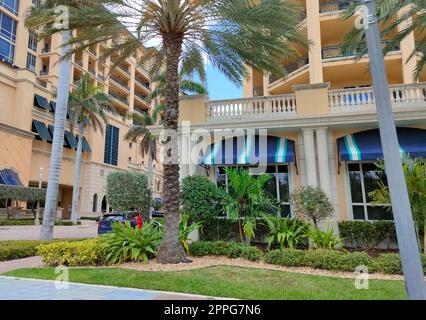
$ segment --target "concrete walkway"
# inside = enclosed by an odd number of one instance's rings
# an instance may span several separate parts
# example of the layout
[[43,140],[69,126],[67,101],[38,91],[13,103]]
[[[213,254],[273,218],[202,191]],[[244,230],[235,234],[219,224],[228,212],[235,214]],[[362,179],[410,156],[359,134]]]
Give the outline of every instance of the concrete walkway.
[[215,298],[205,296],[188,294],[137,289],[106,286],[71,283],[58,282],[47,280],[40,280],[19,278],[0,276],[0,300],[214,300]]
[[8,272],[14,270],[24,268],[34,268],[43,267],[44,265],[41,257],[36,256],[34,257],[30,257],[26,258],[7,261],[0,262],[0,274]]
[[[90,238],[97,237],[97,226],[96,222],[92,221],[83,220],[81,226],[54,226],[54,239],[75,238]],[[0,241],[5,240],[38,240],[40,236],[40,226],[30,225],[32,226],[0,226]]]

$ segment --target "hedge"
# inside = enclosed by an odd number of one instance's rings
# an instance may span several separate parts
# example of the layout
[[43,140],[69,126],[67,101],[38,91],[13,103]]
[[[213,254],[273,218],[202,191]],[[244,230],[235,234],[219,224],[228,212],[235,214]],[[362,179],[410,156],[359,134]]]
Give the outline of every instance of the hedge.
[[[33,225],[35,224],[34,219],[9,219],[7,220],[0,220],[0,226],[20,226]],[[73,225],[72,221],[64,220],[57,220],[55,223],[56,226],[73,226]],[[81,225],[81,224],[80,220],[79,222],[78,220],[77,225]],[[42,223],[42,220],[39,222]]]
[[44,200],[46,195],[46,189],[42,188],[24,187],[18,186],[0,185],[0,199],[11,199],[19,201],[37,201]]
[[[34,256],[37,255],[37,246],[54,242],[64,241],[64,239],[60,240],[45,241],[35,240],[30,240],[8,241],[0,241],[0,261],[6,261]],[[78,239],[73,239],[69,241],[81,241]]]
[[189,251],[192,256],[205,256],[209,255],[226,256],[230,258],[243,258],[247,259],[251,261],[257,261],[261,259],[263,255],[262,251],[256,247],[241,244],[233,242],[216,241],[214,242],[202,241],[192,242],[189,247]]
[[393,221],[376,221],[372,222],[368,221],[343,221],[339,223],[339,229],[341,238],[345,240],[345,242],[353,247],[357,248],[361,248],[369,250],[375,247],[382,242],[388,239],[393,242],[397,241],[396,240],[396,235],[395,226]]
[[105,264],[107,255],[106,251],[107,247],[103,238],[95,238],[76,242],[60,242],[42,245],[38,246],[37,250],[37,254],[41,256],[45,265],[52,266],[64,265],[72,267],[81,266],[92,266]]

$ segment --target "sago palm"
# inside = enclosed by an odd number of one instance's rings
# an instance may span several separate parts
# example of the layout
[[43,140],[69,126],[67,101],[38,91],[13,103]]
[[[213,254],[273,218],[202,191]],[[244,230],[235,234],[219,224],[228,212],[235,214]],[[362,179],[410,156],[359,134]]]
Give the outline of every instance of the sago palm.
[[157,145],[158,141],[155,135],[151,133],[148,127],[156,124],[159,109],[156,107],[151,115],[146,112],[142,113],[134,113],[129,116],[133,119],[134,126],[129,129],[124,138],[125,140],[137,143],[140,145],[140,150],[142,157],[148,156],[148,187],[150,191],[152,189],[153,161],[157,161]]
[[[201,77],[204,73],[205,59],[234,82],[240,85],[243,78],[248,76],[247,66],[266,73],[283,74],[280,62],[284,59],[296,59],[297,51],[291,42],[307,46],[309,42],[298,27],[302,17],[301,5],[298,1],[290,0],[108,0],[86,1],[82,7],[74,6],[75,1],[65,0],[46,0],[43,6],[33,9],[33,21],[37,21],[41,26],[53,21],[59,15],[51,8],[52,4],[69,5],[69,29],[79,30],[76,36],[68,42],[74,46],[64,58],[105,41],[114,39],[109,49],[105,50],[102,58],[115,55],[112,68],[134,54],[144,44],[152,44],[151,40],[157,41],[158,46],[146,50],[139,63],[149,62],[151,75],[157,74],[164,68],[166,75],[166,85],[164,91],[165,108],[163,126],[168,133],[177,131],[179,114],[179,64],[189,73],[196,73]],[[178,140],[172,138],[168,146],[167,159],[163,160],[164,183],[165,235],[158,254],[158,261],[162,263],[177,263],[186,261],[186,256],[179,239],[180,195],[178,152]],[[48,29],[48,33],[55,33],[59,30]],[[126,36],[129,30],[133,33],[133,37]]]
[[70,125],[73,131],[75,125],[78,129],[78,140],[75,163],[73,187],[72,208],[71,219],[74,225],[77,223],[78,215],[78,204],[80,188],[80,173],[82,153],[84,128],[91,127],[96,131],[99,129],[103,135],[103,126],[108,123],[107,112],[115,112],[115,109],[112,107],[109,96],[105,94],[103,88],[99,86],[95,86],[91,81],[90,75],[86,73],[82,75],[75,89],[70,93],[68,107],[70,118]]
[[[426,0],[376,0],[377,14],[378,20],[381,25],[382,39],[386,39],[384,48],[385,55],[400,46],[400,42],[409,36],[414,32],[417,36],[414,50],[410,54],[408,60],[416,58],[417,64],[413,78],[418,79],[426,63],[426,35],[425,31],[426,23],[426,15],[424,10],[426,9]],[[353,28],[348,34],[345,39],[342,49],[345,54],[350,54],[357,53],[358,59],[367,53],[367,47],[365,35],[365,30],[362,28]],[[351,19],[356,13],[362,1],[358,0],[353,5],[348,8],[344,14],[344,19]]]

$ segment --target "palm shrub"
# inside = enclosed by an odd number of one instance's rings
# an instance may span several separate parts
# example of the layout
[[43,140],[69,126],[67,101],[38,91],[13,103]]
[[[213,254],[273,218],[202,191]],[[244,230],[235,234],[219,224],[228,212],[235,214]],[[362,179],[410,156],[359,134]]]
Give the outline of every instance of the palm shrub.
[[[308,47],[308,41],[299,28],[299,23],[302,19],[302,6],[298,1],[286,0],[253,1],[241,0],[201,0],[197,1],[179,0],[142,0],[136,3],[126,0],[105,0],[77,2],[66,0],[44,0],[41,5],[31,7],[30,15],[27,19],[35,29],[42,29],[41,38],[48,37],[55,33],[78,30],[75,36],[65,43],[73,46],[62,58],[66,59],[79,52],[110,40],[114,40],[109,48],[102,53],[101,59],[114,56],[112,69],[129,57],[140,57],[135,53],[150,40],[158,39],[158,46],[146,49],[137,63],[144,64],[149,61],[151,75],[158,74],[161,69],[166,71],[166,83],[164,93],[164,117],[163,125],[165,130],[177,132],[179,115],[179,67],[184,68],[188,74],[196,72],[202,80],[205,79],[205,58],[215,67],[238,85],[248,76],[248,67],[267,73],[285,75],[281,63],[282,59],[298,60],[297,46]],[[179,164],[175,159],[165,159],[163,167],[164,171],[164,201],[166,222],[164,240],[157,256],[160,263],[176,263],[185,262],[187,256],[181,245],[179,237],[180,203]],[[63,29],[43,28],[62,18],[62,10],[56,10],[56,5],[68,5],[68,23]],[[179,155],[179,144],[172,139],[170,146],[172,155]],[[126,37],[129,30],[133,31],[132,36]]]
[[268,250],[275,243],[279,245],[281,249],[287,248],[292,249],[296,248],[297,245],[306,238],[306,232],[308,229],[308,225],[305,223],[296,219],[282,218],[278,216],[268,215],[264,215],[264,219],[269,230],[268,238],[267,236]]
[[189,246],[188,242],[194,240],[190,238],[189,237],[192,232],[193,232],[202,228],[203,222],[199,221],[197,222],[189,223],[189,215],[183,212],[182,217],[179,226],[179,234],[181,242],[186,252],[189,253]]
[[237,222],[239,231],[240,241],[244,243],[244,238],[249,241],[254,238],[258,218],[262,217],[264,214],[272,212],[277,213],[278,207],[276,201],[269,196],[264,190],[264,186],[267,181],[271,179],[270,175],[251,176],[248,170],[242,170],[230,168],[226,168],[225,171],[228,177],[228,192],[224,198],[224,206],[223,210],[229,218]]
[[161,242],[162,236],[162,231],[155,222],[151,222],[145,223],[141,229],[135,228],[132,227],[129,222],[123,224],[119,223],[114,223],[112,226],[112,232],[105,235],[105,240],[107,247],[107,261],[111,263],[121,263],[127,261],[140,261],[147,262],[149,258],[154,257]]
[[335,235],[334,230],[330,230],[324,231],[318,228],[315,228],[311,226],[305,230],[305,234],[310,240],[310,245],[312,248],[331,249],[335,249],[342,244],[341,240]]
[[295,206],[298,217],[302,219],[307,219],[313,222],[314,226],[317,228],[320,221],[325,219],[331,216],[334,210],[333,206],[330,201],[327,195],[319,188],[308,186],[309,187],[304,187],[298,190],[293,194],[291,195],[291,199]]

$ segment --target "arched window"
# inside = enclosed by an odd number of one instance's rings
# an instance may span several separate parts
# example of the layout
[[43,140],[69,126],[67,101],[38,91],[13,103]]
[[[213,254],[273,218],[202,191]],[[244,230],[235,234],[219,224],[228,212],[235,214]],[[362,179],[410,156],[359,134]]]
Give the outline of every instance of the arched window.
[[106,201],[106,196],[104,196],[102,200],[101,209],[102,213],[106,213],[108,209],[107,200]]
[[93,196],[93,203],[92,212],[97,212],[98,196],[96,193]]
[[159,179],[156,183],[156,189],[159,193],[161,185],[161,181]]

